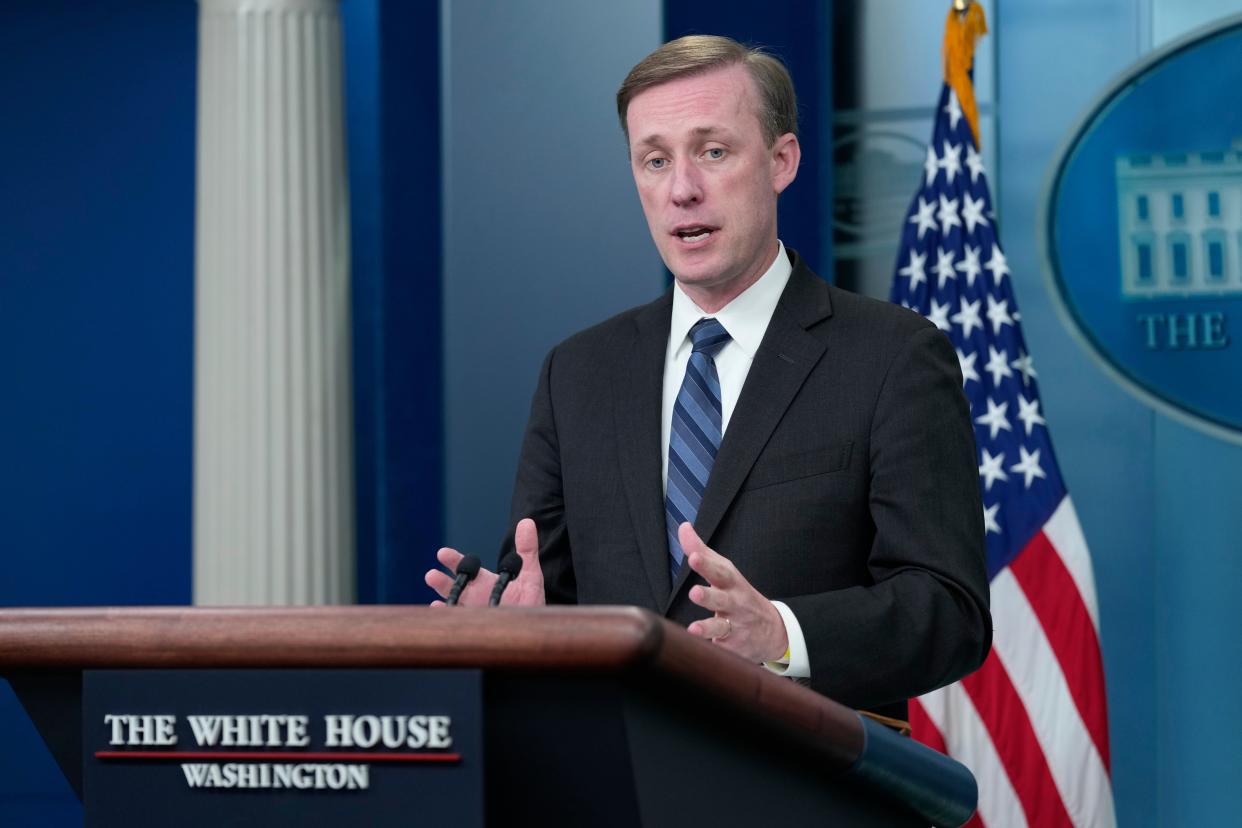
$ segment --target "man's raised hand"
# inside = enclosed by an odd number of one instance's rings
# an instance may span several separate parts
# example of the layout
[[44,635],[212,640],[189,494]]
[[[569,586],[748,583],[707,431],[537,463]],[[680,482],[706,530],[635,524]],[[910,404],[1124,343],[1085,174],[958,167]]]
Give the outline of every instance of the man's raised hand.
[[744,578],[731,561],[709,548],[688,522],[680,525],[678,535],[688,565],[708,582],[708,586],[696,585],[689,592],[690,601],[715,613],[713,617],[691,623],[687,629],[691,634],[706,639],[755,663],[780,659],[788,648],[788,639],[784,624],[776,607]]
[[[538,539],[536,526],[533,520],[526,518],[517,524],[514,537],[516,550],[523,561],[521,572],[507,587],[500,602],[504,606],[540,606],[545,604],[543,577],[538,558]],[[425,582],[443,598],[447,597],[452,587],[457,568],[464,556],[455,549],[446,547],[438,550],[436,560],[449,571],[434,569],[426,573]],[[487,606],[489,596],[498,576],[485,568],[481,568],[477,576],[462,592],[458,603],[462,606]],[[432,606],[446,606],[443,600],[433,601]]]

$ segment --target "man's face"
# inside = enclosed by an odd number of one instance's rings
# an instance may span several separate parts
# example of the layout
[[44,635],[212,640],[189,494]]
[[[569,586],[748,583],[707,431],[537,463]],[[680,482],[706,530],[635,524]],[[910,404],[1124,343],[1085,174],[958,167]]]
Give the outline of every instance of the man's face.
[[745,66],[735,65],[676,80],[642,91],[631,100],[627,113],[631,166],[649,229],[665,264],[683,287],[719,292],[731,284],[749,285],[767,269],[776,253],[776,197],[795,178],[799,156],[796,136],[782,135],[771,148],[764,139],[758,117],[758,94]]

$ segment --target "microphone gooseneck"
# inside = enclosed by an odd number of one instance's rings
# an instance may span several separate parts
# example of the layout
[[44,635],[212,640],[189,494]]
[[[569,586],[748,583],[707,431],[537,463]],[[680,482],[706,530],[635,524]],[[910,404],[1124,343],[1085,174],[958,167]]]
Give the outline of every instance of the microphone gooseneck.
[[478,573],[481,567],[481,561],[477,556],[468,554],[464,556],[457,566],[454,583],[446,600],[447,605],[456,605],[464,588]]
[[522,560],[520,556],[511,551],[502,558],[498,566],[498,578],[489,598],[489,606],[498,606],[503,593],[511,580],[517,577],[522,567]]

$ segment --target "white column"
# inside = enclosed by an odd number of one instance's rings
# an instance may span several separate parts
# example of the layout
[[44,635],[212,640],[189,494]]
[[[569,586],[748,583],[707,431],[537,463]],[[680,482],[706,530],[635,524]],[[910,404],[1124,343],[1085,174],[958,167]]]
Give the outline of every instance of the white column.
[[342,98],[341,37],[337,0],[200,0],[197,176],[194,503],[194,595],[196,604],[306,604],[351,602],[355,595],[349,297],[349,234]]

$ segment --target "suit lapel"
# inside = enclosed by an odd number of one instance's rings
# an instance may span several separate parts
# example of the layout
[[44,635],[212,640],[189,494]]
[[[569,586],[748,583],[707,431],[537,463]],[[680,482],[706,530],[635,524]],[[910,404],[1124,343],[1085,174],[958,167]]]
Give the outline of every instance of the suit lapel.
[[667,602],[670,586],[668,571],[669,553],[663,504],[661,427],[664,362],[671,321],[672,292],[642,309],[635,318],[636,336],[631,348],[625,351],[617,371],[613,396],[620,470],[640,553],[653,597],[651,608],[661,607]]
[[[800,388],[827,348],[824,342],[806,329],[832,315],[827,284],[807,268],[795,254],[790,279],[778,303],[750,369],[717,456],[695,522],[695,529],[708,545],[754,464]],[[684,567],[672,588],[663,612],[668,612],[690,573],[690,567]]]

